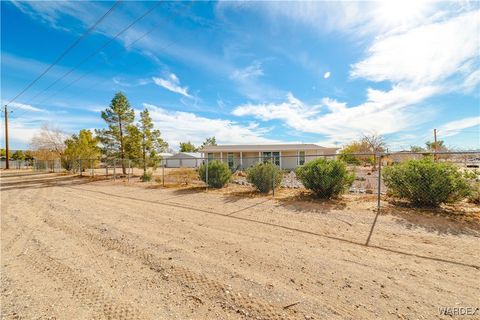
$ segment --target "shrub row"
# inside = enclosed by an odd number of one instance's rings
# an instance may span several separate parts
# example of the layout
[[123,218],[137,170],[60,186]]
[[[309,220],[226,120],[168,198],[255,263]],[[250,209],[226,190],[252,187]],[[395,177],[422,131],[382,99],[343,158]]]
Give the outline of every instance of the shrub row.
[[[470,184],[467,175],[463,174],[455,165],[448,163],[437,163],[430,159],[412,160],[403,163],[385,167],[383,171],[383,180],[387,188],[388,195],[397,198],[407,200],[416,206],[424,206],[435,207],[441,204],[454,202],[469,196],[469,202],[479,203],[480,187],[478,183]],[[350,188],[355,179],[354,174],[348,170],[346,163],[340,160],[315,159],[296,169],[296,175],[305,187],[310,190],[319,198],[332,198],[340,196]],[[263,193],[267,193],[281,184],[283,173],[277,166],[271,163],[259,163],[246,170],[247,181],[253,184],[257,190]],[[232,173],[227,164],[217,160],[208,162],[208,186],[215,188],[220,188],[226,185],[231,179]],[[199,177],[206,182],[206,165],[202,164],[199,169]],[[151,179],[150,175],[142,176],[142,180],[147,181]]]

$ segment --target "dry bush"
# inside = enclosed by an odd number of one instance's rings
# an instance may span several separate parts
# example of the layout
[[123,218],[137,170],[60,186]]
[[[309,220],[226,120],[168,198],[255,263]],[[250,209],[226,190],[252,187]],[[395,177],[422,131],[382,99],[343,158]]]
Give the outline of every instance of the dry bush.
[[193,181],[198,179],[198,174],[196,170],[191,168],[178,168],[167,173],[166,176],[167,179],[176,181],[175,182],[175,183],[188,185],[192,183],[192,181]]

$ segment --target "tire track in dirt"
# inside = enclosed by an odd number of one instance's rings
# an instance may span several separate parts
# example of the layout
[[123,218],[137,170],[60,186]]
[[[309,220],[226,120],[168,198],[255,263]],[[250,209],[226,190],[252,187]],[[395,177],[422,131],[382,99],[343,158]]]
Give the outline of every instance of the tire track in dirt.
[[282,306],[276,306],[260,298],[241,292],[235,292],[230,288],[201,274],[194,272],[187,268],[169,263],[146,248],[142,248],[123,240],[103,235],[88,229],[92,227],[84,225],[74,226],[75,223],[63,221],[57,218],[50,216],[44,220],[49,226],[60,229],[71,236],[77,237],[84,237],[93,242],[109,250],[113,250],[127,256],[137,260],[146,266],[151,270],[158,274],[159,280],[166,281],[174,281],[184,286],[190,287],[199,292],[203,298],[205,295],[209,300],[218,302],[224,309],[236,312],[248,317],[255,317],[258,319],[279,319],[304,318],[304,316],[299,313],[294,314],[288,310],[284,311]]
[[130,319],[135,320],[146,319],[137,308],[126,302],[122,302],[113,298],[100,288],[95,285],[92,281],[86,278],[79,276],[77,272],[66,265],[61,263],[49,256],[45,254],[45,248],[40,245],[37,240],[35,246],[31,245],[26,253],[21,257],[27,261],[29,266],[33,268],[38,272],[45,274],[49,277],[60,282],[71,293],[73,297],[83,302],[93,310],[95,320],[102,315],[108,319],[116,319],[123,320]]
[[[10,249],[18,242],[22,239],[23,244],[20,251],[15,254],[12,252],[8,253],[15,258],[20,258],[25,262],[27,268],[32,268],[35,273],[44,274],[50,279],[57,280],[67,290],[71,292],[72,297],[86,304],[93,312],[92,319],[147,319],[136,307],[126,302],[120,301],[112,297],[102,289],[96,286],[93,281],[81,276],[73,269],[53,258],[45,254],[46,248],[41,246],[38,240],[31,238],[35,229],[28,227],[23,220],[23,216],[13,215],[9,209],[16,203],[16,199],[25,193],[15,192],[10,192],[8,200],[4,208],[4,213],[8,211],[9,215],[7,219],[11,225],[14,221],[15,229],[19,232],[9,241],[6,249]],[[43,223],[42,219],[49,214],[49,207],[46,201],[48,191],[53,189],[49,188],[44,188],[34,189],[33,193],[29,192],[29,199],[28,203],[38,209],[35,214],[38,222]],[[93,251],[92,248],[87,246],[87,251]],[[51,187],[55,187],[52,181]],[[7,215],[3,215],[3,219]],[[30,230],[29,234],[26,230]],[[21,318],[21,315],[16,315]]]

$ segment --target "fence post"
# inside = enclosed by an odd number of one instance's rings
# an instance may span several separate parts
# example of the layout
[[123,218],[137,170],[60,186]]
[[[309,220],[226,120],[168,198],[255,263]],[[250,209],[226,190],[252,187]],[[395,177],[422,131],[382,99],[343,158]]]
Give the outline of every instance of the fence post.
[[[274,169],[272,172],[272,197],[276,196],[275,195],[275,167]],[[273,159],[272,162],[275,166],[275,164],[273,162]]]
[[113,160],[113,166],[114,164],[113,169],[113,180],[116,181],[116,159]]
[[381,193],[381,175],[382,161],[382,157],[381,153],[378,157],[378,173],[377,192],[377,210],[380,211],[381,201],[380,203],[381,197],[380,198]]
[[94,176],[94,160],[92,159],[90,160],[91,168],[91,174],[93,178]]
[[382,163],[381,165],[382,159],[383,154],[378,154],[378,172],[377,193],[377,211],[370,231],[366,242],[365,245],[368,246],[372,235],[380,212],[381,204],[381,169]]
[[131,160],[127,160],[129,161],[128,164],[128,173],[127,177],[129,183],[130,180],[131,168]]
[[209,161],[208,156],[207,154],[206,165],[205,169],[206,171],[206,175],[205,173],[206,181],[206,191],[208,191],[208,181],[209,181],[208,177],[209,179],[208,174],[208,167]]
[[79,164],[80,176],[83,176],[82,163],[82,159],[79,159]]

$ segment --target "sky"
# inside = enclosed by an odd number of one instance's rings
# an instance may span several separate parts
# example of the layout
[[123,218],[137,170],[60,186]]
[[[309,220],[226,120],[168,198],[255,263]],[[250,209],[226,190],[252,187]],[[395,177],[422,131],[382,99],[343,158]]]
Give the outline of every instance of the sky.
[[[275,2],[230,1],[212,2],[119,2],[39,2],[1,1],[1,103],[6,104],[43,72],[70,46],[115,5],[108,15],[61,60],[23,94],[9,104],[9,133],[10,149],[28,149],[32,137],[45,122],[72,135],[83,128],[92,129],[106,127],[99,113],[107,107],[115,93],[121,91],[126,95],[137,113],[144,108],[149,109],[156,126],[173,149],[177,149],[180,142],[190,141],[198,145],[208,137],[215,136],[219,144],[306,143],[340,147],[364,135],[379,134],[384,136],[391,150],[401,150],[433,140],[433,129],[437,128],[439,140],[444,140],[446,145],[459,150],[480,148],[480,2],[457,1],[427,2],[406,0],[375,2]],[[4,125],[2,120],[0,143],[4,147]]]

